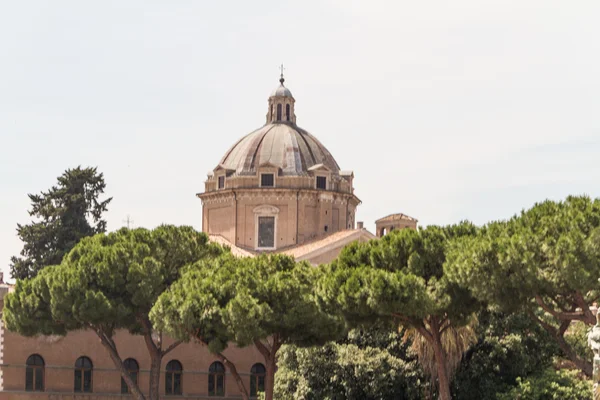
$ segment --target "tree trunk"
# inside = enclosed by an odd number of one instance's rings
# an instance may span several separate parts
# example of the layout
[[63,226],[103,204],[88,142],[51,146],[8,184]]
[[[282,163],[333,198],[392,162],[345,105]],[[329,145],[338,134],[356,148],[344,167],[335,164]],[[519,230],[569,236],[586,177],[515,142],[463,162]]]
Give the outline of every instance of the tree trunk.
[[273,400],[274,394],[275,373],[277,368],[277,353],[282,344],[279,342],[279,334],[274,334],[272,338],[272,343],[270,346],[263,343],[259,340],[255,340],[255,345],[264,358],[266,366],[265,387],[265,400]]
[[103,345],[108,352],[115,366],[119,371],[122,377],[126,383],[130,391],[133,398],[137,400],[145,400],[145,397],[139,388],[139,387],[131,378],[128,371],[125,368],[114,343],[111,338],[104,337],[104,335],[96,331],[96,333],[100,339],[101,344]]
[[230,361],[221,353],[214,353],[225,365],[229,370],[233,376],[239,389],[243,399],[245,400],[249,400],[249,395],[246,387],[243,381],[236,368],[235,364]]
[[149,400],[159,400],[160,392],[159,394],[160,375],[160,371],[163,354],[160,348],[157,346],[152,337],[151,329],[148,329],[146,333],[143,334],[144,338],[148,352],[149,352],[151,363],[150,367],[149,386]]
[[160,394],[159,390],[160,378],[162,355],[159,353],[155,354],[151,354],[151,367],[150,371],[149,394],[149,400],[159,400]]
[[274,388],[276,367],[276,363],[275,354],[272,352],[271,356],[267,359],[265,359],[266,365],[265,393],[265,400],[273,400],[274,392]]
[[539,318],[531,311],[529,313],[530,318],[542,326],[556,342],[567,358],[588,377],[592,377],[593,371],[593,366],[592,362],[580,358],[563,337],[565,333],[572,321],[563,321],[558,329]]
[[432,325],[432,334],[433,344],[438,377],[438,388],[440,400],[451,400],[450,385],[446,364],[446,356],[442,345],[441,338],[438,327]]
[[593,373],[593,366],[592,362],[580,358],[571,347],[565,340],[563,335],[558,334],[552,335],[567,358],[588,377],[592,377]]

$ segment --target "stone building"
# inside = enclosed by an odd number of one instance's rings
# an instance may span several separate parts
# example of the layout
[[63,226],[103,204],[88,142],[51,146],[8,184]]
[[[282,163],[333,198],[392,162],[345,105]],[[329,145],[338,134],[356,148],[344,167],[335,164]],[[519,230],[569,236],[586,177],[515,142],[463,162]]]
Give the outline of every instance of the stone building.
[[[367,241],[376,238],[354,219],[360,200],[354,193],[353,172],[341,170],[331,153],[312,135],[296,124],[295,100],[281,76],[280,84],[269,96],[265,125],[243,137],[228,150],[205,181],[204,192],[197,194],[202,203],[202,229],[213,241],[229,247],[235,255],[251,257],[262,252],[286,253],[298,260],[305,260],[315,265],[332,261],[344,246],[355,241]],[[94,333],[86,331],[73,332],[63,337],[46,337],[26,338],[4,330],[0,324],[0,400],[49,399],[112,399],[126,395],[127,389],[106,350],[102,347]],[[181,344],[163,359],[160,387],[163,395],[197,399],[222,398],[233,399],[241,397],[234,380],[215,356],[198,343]],[[121,356],[138,381],[143,392],[148,388],[150,362],[143,338],[118,331],[115,340]],[[256,387],[264,373],[262,357],[254,347],[226,349],[225,356],[235,363],[248,388]],[[393,227],[416,227],[416,220],[400,218]],[[388,224],[390,216],[378,221],[377,230],[378,235],[393,226]],[[2,299],[11,286],[0,286],[0,308]]]

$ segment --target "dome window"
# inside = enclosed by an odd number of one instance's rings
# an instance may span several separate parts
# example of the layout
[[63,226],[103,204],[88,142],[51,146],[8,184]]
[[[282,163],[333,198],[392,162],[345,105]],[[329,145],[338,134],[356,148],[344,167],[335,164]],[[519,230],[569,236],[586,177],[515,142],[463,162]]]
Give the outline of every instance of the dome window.
[[286,120],[289,121],[290,121],[290,105],[288,104],[286,104]]
[[316,188],[319,189],[326,190],[327,188],[327,178],[324,176],[317,176],[316,179]]
[[218,189],[222,189],[225,188],[225,177],[226,176],[222,175],[218,177]]
[[274,187],[274,174],[268,173],[265,173],[261,174],[261,187]]
[[282,117],[282,104],[277,104],[277,121],[281,121]]

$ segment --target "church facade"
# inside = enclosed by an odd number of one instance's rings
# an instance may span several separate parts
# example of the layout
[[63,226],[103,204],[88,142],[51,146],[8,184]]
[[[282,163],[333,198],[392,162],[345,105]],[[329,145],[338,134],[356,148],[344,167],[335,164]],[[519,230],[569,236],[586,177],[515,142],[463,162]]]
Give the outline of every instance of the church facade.
[[[229,149],[206,179],[203,192],[197,195],[202,203],[202,229],[215,242],[229,247],[235,255],[251,257],[260,253],[282,253],[316,265],[332,261],[346,244],[356,241],[367,241],[377,238],[354,219],[360,199],[354,194],[353,171],[341,170],[331,154],[312,134],[296,125],[295,100],[281,76],[279,85],[269,96],[265,125],[243,137]],[[7,331],[0,321],[0,400],[49,399],[114,399],[128,395],[119,373],[94,333],[87,331],[74,332],[62,337],[45,337],[26,338]],[[200,344],[188,343],[178,346],[163,359],[160,387],[164,396],[200,399],[220,398],[231,399],[241,398],[234,380],[219,360]],[[118,331],[115,341],[121,357],[144,392],[148,387],[150,361],[143,338]],[[262,357],[254,347],[226,349],[225,356],[234,362],[252,396],[256,395],[264,376]],[[394,229],[416,228],[417,220],[401,214],[394,214],[377,221],[377,236]],[[3,283],[0,287],[0,311],[4,295],[12,288]]]

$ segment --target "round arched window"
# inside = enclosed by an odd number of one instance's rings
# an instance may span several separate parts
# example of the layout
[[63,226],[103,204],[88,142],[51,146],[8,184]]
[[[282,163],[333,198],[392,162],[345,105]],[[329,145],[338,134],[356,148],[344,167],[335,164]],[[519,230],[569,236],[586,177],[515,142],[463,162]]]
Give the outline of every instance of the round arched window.
[[209,377],[208,386],[209,396],[224,396],[225,394],[224,386],[225,376],[225,368],[222,363],[217,361],[212,363],[209,368]]
[[26,361],[26,368],[25,387],[26,391],[44,391],[44,383],[45,367],[45,363],[43,359],[40,355],[35,354],[28,357]]
[[167,395],[182,395],[182,379],[183,369],[182,365],[179,361],[175,360],[171,360],[166,366],[165,387]]

